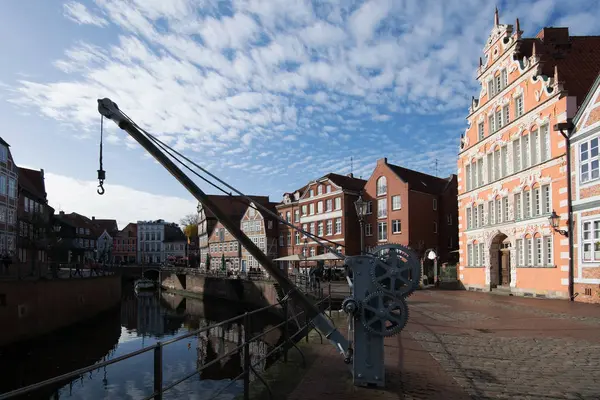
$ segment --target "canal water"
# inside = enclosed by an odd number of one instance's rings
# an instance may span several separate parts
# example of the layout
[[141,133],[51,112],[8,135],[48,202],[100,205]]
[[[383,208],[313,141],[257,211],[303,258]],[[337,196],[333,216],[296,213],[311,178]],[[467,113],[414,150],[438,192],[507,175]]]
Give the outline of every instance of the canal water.
[[[132,352],[218,322],[226,320],[251,310],[242,305],[216,300],[190,298],[165,292],[136,295],[131,288],[123,288],[123,297],[120,306],[86,322],[28,342],[0,349],[0,394],[9,391]],[[97,369],[74,380],[60,383],[19,398],[38,399],[142,399],[153,393],[153,351],[145,353],[106,367]],[[163,348],[163,381],[165,386],[183,377],[209,362],[232,351],[243,340],[245,333],[241,322],[230,323],[168,345]],[[214,364],[165,393],[163,399],[232,399],[243,392],[242,380],[231,381],[241,373],[243,364],[242,355],[236,352]],[[250,345],[251,363],[258,363],[255,370],[264,371],[276,359],[277,354],[259,361],[283,340],[282,332],[276,328]],[[263,312],[252,319],[252,338],[280,323],[279,316]],[[228,384],[232,384],[216,397],[212,397]]]

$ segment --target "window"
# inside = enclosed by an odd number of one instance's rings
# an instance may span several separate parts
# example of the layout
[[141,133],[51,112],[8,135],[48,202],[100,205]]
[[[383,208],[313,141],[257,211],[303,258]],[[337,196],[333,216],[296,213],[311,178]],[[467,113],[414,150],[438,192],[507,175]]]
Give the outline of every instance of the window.
[[308,230],[308,225],[306,224],[302,224],[302,230],[305,232],[309,231]]
[[438,229],[437,222],[433,222],[433,233],[438,233]]
[[334,201],[335,201],[335,210],[340,210],[342,208],[341,205],[341,197],[336,197]]
[[488,122],[489,130],[490,134],[496,131],[495,122],[495,118],[493,114],[488,117]]
[[479,204],[477,207],[478,212],[480,220],[480,224],[479,227],[483,226],[484,224],[484,206],[483,204]]
[[496,93],[500,93],[503,87],[502,84],[502,78],[500,74],[494,78],[495,82],[496,89]]
[[518,220],[522,219],[521,197],[521,193],[516,193],[514,196],[514,202],[515,216],[515,220]]
[[314,203],[311,203],[309,206],[309,211],[310,215],[314,215]]
[[472,165],[469,164],[465,165],[465,175],[466,187],[466,191],[470,191],[472,189],[471,186],[471,166]]
[[279,239],[279,246],[284,246],[284,238],[283,234],[280,234]]
[[502,88],[506,88],[504,87],[508,86],[508,76],[507,71],[506,69],[502,69],[501,73],[502,87]]
[[495,89],[493,80],[490,79],[488,82],[488,99],[489,99],[495,95]]
[[480,258],[479,249],[479,245],[475,244],[477,245],[474,245],[474,260],[473,265],[476,266],[480,266]]
[[541,143],[540,156],[542,162],[549,160],[551,155],[550,146],[550,142],[549,125],[544,125],[540,127],[540,139]]
[[478,140],[483,140],[485,136],[484,129],[484,123],[482,122],[478,124]]
[[513,142],[513,172],[517,172],[521,170],[521,143],[520,138],[514,141]]
[[472,223],[472,208],[468,207],[466,213],[467,225],[467,229],[471,229],[473,228]]
[[484,184],[483,177],[483,158],[479,158],[476,163],[477,169],[477,182],[478,186],[480,186]]
[[377,209],[378,207],[377,213],[377,217],[380,218],[386,218],[387,216],[387,198],[377,199]]
[[288,212],[286,212],[286,216],[285,218],[286,222],[288,222],[289,223],[291,219],[291,214],[288,210]]
[[332,199],[328,199],[327,201],[326,199],[326,212],[329,212],[333,210],[333,201]]
[[342,222],[341,218],[336,218],[335,225],[335,233],[337,234],[341,234],[342,232]]
[[11,198],[16,198],[17,193],[16,192],[16,183],[15,179],[11,178],[9,178],[8,192],[8,196]]
[[507,147],[506,145],[501,147],[500,151],[501,155],[501,177],[504,177],[508,175],[508,162]]
[[502,201],[499,197],[495,202],[496,219],[496,223],[502,223],[503,212],[502,211]]
[[295,234],[295,244],[298,245],[300,244],[300,232],[296,231]]
[[327,185],[326,188],[326,193],[331,193],[331,185]]
[[396,196],[392,196],[392,210],[397,210],[401,209],[401,199],[400,195],[394,195]]
[[317,187],[317,191],[318,195],[321,195],[323,193],[322,189],[323,189],[322,185],[320,185]]
[[7,162],[8,156],[8,150],[6,146],[2,145],[0,145],[0,161],[5,162]]
[[491,225],[495,224],[495,216],[496,216],[494,208],[494,201],[489,201],[488,204],[488,224],[492,224]]
[[468,258],[467,262],[468,266],[474,266],[474,252],[472,243],[467,245]]
[[530,142],[530,151],[531,165],[534,165],[538,163],[538,159],[537,154],[538,156],[539,142],[539,130],[534,130],[536,131],[531,132],[530,137],[531,135]]
[[386,177],[382,176],[381,177],[377,179],[376,186],[376,192],[377,196],[385,195],[387,192],[387,182]]
[[582,227],[583,256],[583,261],[586,262],[600,261],[600,220],[594,220],[592,221],[587,221],[583,222]]
[[[475,207],[473,211],[473,227],[475,228],[479,228],[479,207]],[[483,216],[482,214],[481,216]]]
[[507,222],[509,219],[509,214],[508,197],[504,197],[502,200],[502,207],[504,215],[503,216],[503,221]]
[[[287,235],[287,247],[291,247],[292,243],[292,239],[291,232],[288,232]],[[233,251],[233,242],[230,242],[230,251]],[[265,238],[260,238],[263,239]],[[264,243],[263,244],[264,246]]]
[[321,236],[322,237],[324,233],[323,228],[323,222],[319,222],[318,225],[318,236]]
[[368,201],[367,204],[366,216],[367,215],[373,214],[372,213],[372,201]]
[[300,212],[299,210],[295,210],[294,213],[294,222],[299,222],[300,216]]
[[310,226],[310,232],[313,236],[315,233],[315,223],[311,223]]
[[323,202],[321,201],[320,200],[317,204],[317,213],[321,214],[322,212],[323,214]]
[[433,207],[433,210],[437,210],[437,199],[433,199],[433,205],[432,203]]
[[372,236],[372,224],[368,223],[366,224],[365,225],[365,236]]
[[523,101],[523,96],[521,95],[515,98],[515,118],[518,118],[523,115],[524,110]]
[[0,194],[2,195],[6,195],[7,193],[7,183],[6,176],[2,175],[1,177],[0,175]]
[[393,234],[397,234],[401,233],[401,224],[400,220],[393,220],[392,223],[392,232]]
[[580,145],[580,179],[581,183],[595,180],[599,178],[599,171],[598,142],[599,138],[595,138]]
[[387,239],[387,222],[378,222],[378,240],[381,241],[386,241]]
[[502,110],[500,109],[498,109],[495,113],[495,119],[496,117],[495,126],[497,130],[501,129],[503,126],[502,114]]
[[332,235],[333,233],[333,224],[332,220],[327,220],[326,224],[327,228],[327,235]]
[[309,192],[309,197],[313,197],[314,195],[314,190],[311,189]]
[[306,216],[307,214],[307,207],[308,206],[304,205],[302,207],[302,216]]
[[502,113],[503,125],[506,125],[510,123],[509,106],[510,105],[505,105],[502,110]]

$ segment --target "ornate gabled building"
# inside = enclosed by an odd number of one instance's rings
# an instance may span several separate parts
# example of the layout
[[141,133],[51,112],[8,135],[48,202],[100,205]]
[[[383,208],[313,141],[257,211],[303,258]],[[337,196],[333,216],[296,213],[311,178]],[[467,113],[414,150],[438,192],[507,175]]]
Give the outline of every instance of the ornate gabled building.
[[517,19],[515,25],[500,24],[497,9],[492,31],[484,47],[477,72],[477,79],[481,87],[478,99],[473,97],[467,118],[469,126],[462,137],[458,161],[458,180],[460,264],[459,278],[466,288],[484,290],[500,287],[514,293],[553,297],[568,297],[568,240],[554,231],[548,221],[553,210],[559,215],[562,227],[567,223],[567,187],[565,159],[565,141],[561,134],[553,129],[554,125],[573,117],[600,69],[600,37],[584,37],[570,36],[567,28],[544,28],[533,38],[524,37]]
[[[259,248],[271,260],[277,257],[278,253],[277,237],[278,229],[278,224],[275,218],[270,215],[256,206],[256,203],[251,203],[247,209],[241,220],[241,229]],[[242,248],[241,257],[241,272],[249,271],[252,268],[263,269],[256,259],[244,248]],[[276,215],[276,203],[263,204]]]

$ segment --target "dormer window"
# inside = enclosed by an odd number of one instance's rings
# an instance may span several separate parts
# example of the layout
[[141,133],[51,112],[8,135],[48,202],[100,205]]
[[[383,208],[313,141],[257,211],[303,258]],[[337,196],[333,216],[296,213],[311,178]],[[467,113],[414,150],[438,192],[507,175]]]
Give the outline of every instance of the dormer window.
[[309,192],[309,197],[314,197],[314,192],[311,188]]
[[322,185],[320,185],[317,187],[317,191],[318,195],[321,195],[322,193],[322,189],[323,189]]

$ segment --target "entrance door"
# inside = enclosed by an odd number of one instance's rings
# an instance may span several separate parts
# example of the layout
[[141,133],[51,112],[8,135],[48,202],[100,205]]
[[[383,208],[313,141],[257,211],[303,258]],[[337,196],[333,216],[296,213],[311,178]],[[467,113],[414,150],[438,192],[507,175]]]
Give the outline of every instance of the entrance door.
[[499,279],[500,285],[507,286],[510,284],[510,251],[507,249],[503,249],[501,252],[499,267],[500,266],[499,270],[500,276],[499,274]]

